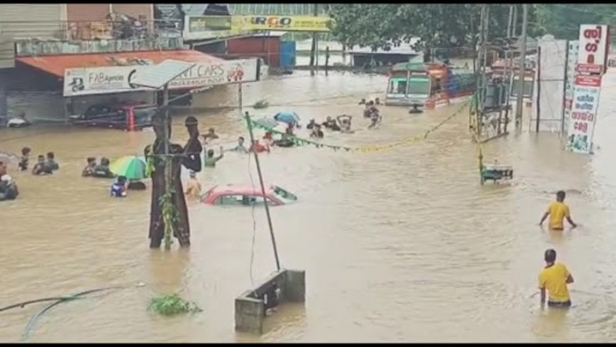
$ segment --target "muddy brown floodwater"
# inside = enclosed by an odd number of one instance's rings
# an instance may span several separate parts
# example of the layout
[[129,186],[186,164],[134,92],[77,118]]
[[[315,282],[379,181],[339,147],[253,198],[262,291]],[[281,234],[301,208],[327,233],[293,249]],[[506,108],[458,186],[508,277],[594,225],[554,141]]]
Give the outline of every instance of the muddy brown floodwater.
[[[29,341],[66,342],[333,341],[455,341],[476,342],[613,341],[616,309],[613,265],[616,260],[616,214],[611,212],[616,196],[616,169],[611,158],[616,152],[616,142],[607,129],[616,121],[608,115],[600,119],[596,137],[602,148],[591,158],[562,151],[557,134],[514,134],[484,146],[486,161],[497,159],[516,168],[513,185],[478,185],[476,150],[467,133],[467,114],[463,112],[424,141],[377,153],[338,152],[310,147],[275,150],[261,157],[266,179],[295,193],[301,198],[297,204],[271,208],[283,267],[307,271],[307,299],[305,307],[283,307],[268,332],[259,338],[234,333],[234,298],[276,269],[263,209],[207,207],[194,202],[189,206],[193,240],[190,251],[150,251],[147,238],[149,191],[131,193],[127,199],[108,198],[109,181],[79,177],[87,156],[115,157],[137,153],[154,138],[151,132],[132,133],[91,129],[32,129],[0,132],[0,149],[17,153],[22,146],[31,146],[34,155],[53,150],[62,168],[58,173],[44,178],[12,171],[21,189],[19,200],[0,204],[2,305],[47,296],[63,295],[98,287],[146,283],[145,287],[120,290],[55,307],[39,319]],[[409,115],[405,108],[384,107],[384,122],[380,129],[368,131],[357,102],[362,97],[381,94],[385,78],[353,75],[310,76],[298,75],[245,86],[246,105],[263,98],[273,104],[269,109],[253,111],[260,116],[292,108],[304,118],[320,119],[345,112],[357,115],[355,135],[326,134],[326,143],[354,146],[394,142],[423,132],[453,113],[459,105],[419,115]],[[535,292],[544,249],[554,247],[577,279],[571,290],[574,307],[567,313],[540,310]],[[205,187],[226,183],[257,181],[253,162],[245,155],[228,153],[215,169],[204,169],[198,176]],[[537,227],[538,220],[556,189],[580,190],[567,198],[580,228],[554,234]],[[163,320],[146,309],[153,295],[176,291],[199,304],[203,313]],[[45,306],[33,305],[0,313],[0,341],[19,341],[30,318]],[[247,133],[235,110],[223,113],[199,115],[202,130],[214,125],[223,136],[222,144]],[[216,105],[237,105],[235,88],[221,89],[206,95]],[[184,141],[183,117],[175,119],[174,138]],[[253,220],[255,226],[254,261],[251,268]]]

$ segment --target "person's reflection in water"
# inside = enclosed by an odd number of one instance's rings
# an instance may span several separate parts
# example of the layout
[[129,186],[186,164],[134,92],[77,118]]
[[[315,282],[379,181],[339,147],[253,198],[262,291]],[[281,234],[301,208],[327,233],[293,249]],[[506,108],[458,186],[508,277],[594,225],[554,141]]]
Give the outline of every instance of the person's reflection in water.
[[156,284],[157,288],[159,285],[163,291],[175,293],[186,287],[185,279],[185,275],[190,264],[190,252],[188,248],[180,248],[171,252],[151,252],[149,257],[150,279],[144,279],[143,282]]
[[569,342],[569,327],[567,323],[567,316],[569,312],[568,310],[562,310],[558,309],[556,310],[541,310],[537,317],[537,319],[532,329],[539,339],[537,342],[553,342],[553,339],[558,339],[559,342]]

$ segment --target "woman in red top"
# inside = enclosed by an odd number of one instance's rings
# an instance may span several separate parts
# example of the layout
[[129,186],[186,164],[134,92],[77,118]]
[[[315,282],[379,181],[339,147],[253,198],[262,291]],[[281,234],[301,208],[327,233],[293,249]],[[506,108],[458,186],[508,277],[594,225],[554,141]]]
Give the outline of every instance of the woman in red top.
[[269,147],[265,146],[261,144],[256,140],[254,140],[249,150],[249,151],[258,153],[269,152]]

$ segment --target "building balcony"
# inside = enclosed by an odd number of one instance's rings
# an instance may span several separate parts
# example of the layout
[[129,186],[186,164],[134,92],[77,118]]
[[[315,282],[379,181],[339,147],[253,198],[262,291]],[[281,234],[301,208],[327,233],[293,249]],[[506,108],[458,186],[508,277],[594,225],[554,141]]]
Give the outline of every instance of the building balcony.
[[167,27],[163,29],[158,23],[152,22],[123,20],[117,21],[107,21],[94,22],[77,21],[49,22],[29,22],[25,21],[7,22],[2,22],[2,33],[6,36],[15,38],[15,52],[17,57],[66,54],[109,53],[160,50],[175,50],[184,48],[180,30]]

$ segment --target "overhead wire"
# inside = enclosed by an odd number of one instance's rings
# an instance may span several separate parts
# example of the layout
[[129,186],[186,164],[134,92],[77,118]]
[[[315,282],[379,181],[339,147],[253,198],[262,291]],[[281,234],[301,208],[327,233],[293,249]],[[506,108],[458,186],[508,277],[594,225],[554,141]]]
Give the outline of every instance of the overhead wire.
[[[250,265],[249,271],[250,279],[253,289],[255,286],[253,271],[254,260],[255,252],[256,238],[257,230],[257,226],[255,213],[256,203],[253,203],[251,207],[252,229],[251,249],[250,258]],[[256,190],[254,179],[251,168],[251,162],[252,156],[249,152],[248,157],[248,173],[251,184],[253,191]],[[263,197],[265,203],[267,203],[266,198],[267,197]]]

